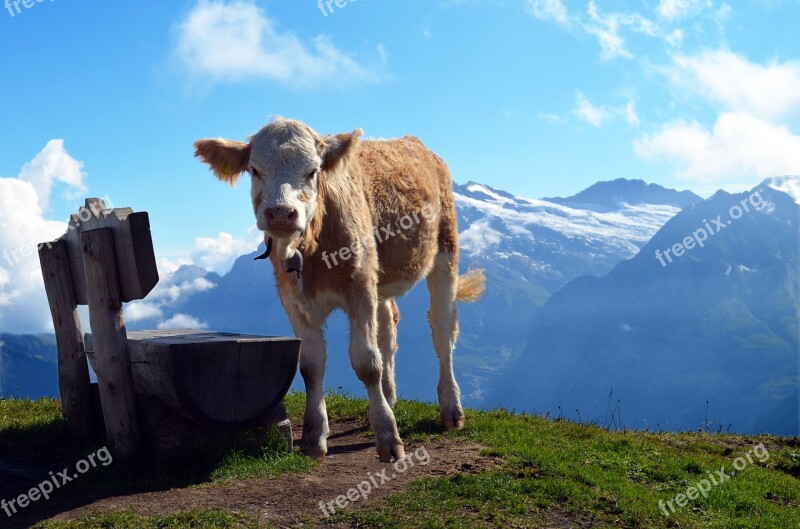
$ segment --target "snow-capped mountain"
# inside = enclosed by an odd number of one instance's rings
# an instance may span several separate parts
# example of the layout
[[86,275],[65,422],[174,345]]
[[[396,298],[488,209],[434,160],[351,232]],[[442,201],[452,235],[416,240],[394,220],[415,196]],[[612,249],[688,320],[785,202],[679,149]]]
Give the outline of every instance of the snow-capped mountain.
[[[572,199],[539,200],[515,196],[483,184],[454,185],[461,237],[461,269],[484,268],[488,279],[488,291],[479,303],[459,305],[461,336],[456,352],[456,370],[467,405],[481,406],[488,385],[509,361],[525,349],[535,313],[552,294],[576,277],[584,275],[600,276],[608,272],[618,263],[633,256],[663,224],[678,212],[680,201],[687,194],[661,188],[654,194],[650,187],[634,181],[619,180],[600,187],[616,197],[625,197],[606,207],[592,205],[582,208],[561,204]],[[199,327],[227,331],[289,336],[293,332],[277,297],[270,264],[252,259],[264,249],[239,258],[228,273],[221,276],[194,266],[185,266],[166,276],[146,299],[126,306],[126,321],[129,330],[158,328]],[[399,300],[401,314],[397,375],[400,395],[435,401],[438,369],[427,320],[428,292],[423,283]],[[348,327],[342,314],[333,314],[326,331],[330,357],[325,385],[358,393],[363,391],[347,360]],[[298,377],[295,387],[303,387]]]
[[[473,182],[454,188],[461,230],[462,261],[492,259],[505,268],[516,268],[526,281],[534,280],[548,295],[564,285],[569,279],[585,274],[596,275],[605,273],[621,260],[632,257],[666,221],[673,217],[681,208],[677,203],[689,204],[702,199],[687,191],[679,192],[658,187],[663,193],[653,193],[642,181],[618,181],[595,184],[577,197],[599,187],[620,198],[625,193],[630,197],[600,211],[598,206],[587,203],[581,208],[561,204],[571,202],[571,198],[541,200],[518,197]],[[644,186],[645,193],[639,192],[639,182]],[[649,203],[641,202],[643,198],[652,199]]]
[[[686,208],[668,222],[633,259],[621,262],[607,276],[576,278],[552,296],[536,316],[526,350],[508,365],[507,372],[496,378],[487,403],[512,402],[521,410],[556,411],[559,406],[566,416],[600,421],[608,420],[609,406],[622,412],[626,426],[677,429],[704,427],[792,435],[800,435],[800,316],[800,208],[798,200],[800,177],[770,179],[748,192],[733,195],[720,190],[709,199]],[[668,248],[675,254],[669,260],[663,257]]]
[[[554,292],[576,276],[605,274],[619,261],[632,257],[679,208],[663,201],[649,205],[634,200],[607,211],[582,210],[547,201],[517,197],[481,184],[454,185],[461,235],[462,269],[485,268],[489,291],[479,303],[460,305],[461,336],[456,354],[456,367],[467,404],[480,405],[486,383],[525,347],[535,310]],[[277,297],[270,265],[252,260],[256,253],[239,258],[229,273],[221,277],[211,274],[203,276],[199,268],[184,268],[164,280],[145,302],[134,308],[137,321],[129,321],[129,328],[151,328],[161,325],[199,325],[219,330],[286,335],[293,333]],[[436,400],[437,360],[433,351],[427,319],[428,293],[423,283],[399,301],[402,317],[399,333],[400,349],[397,368],[399,392],[406,397]],[[360,393],[361,387],[346,359],[348,330],[344,317],[335,314],[327,328],[330,359],[325,385]]]
[[665,188],[657,184],[648,184],[641,180],[618,179],[611,181],[599,182],[573,196],[564,198],[546,198],[545,200],[580,209],[589,209],[595,211],[608,211],[617,209],[626,204],[660,204],[674,206],[681,209],[703,199],[689,190],[679,191]]

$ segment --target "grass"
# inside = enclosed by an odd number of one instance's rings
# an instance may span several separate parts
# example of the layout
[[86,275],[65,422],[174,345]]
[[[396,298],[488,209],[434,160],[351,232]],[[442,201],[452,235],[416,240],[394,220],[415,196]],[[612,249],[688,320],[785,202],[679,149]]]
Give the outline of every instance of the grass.
[[[289,451],[280,436],[270,436],[266,445],[254,446],[252,440],[245,436],[242,442],[229,445],[187,447],[163,459],[142,458],[126,461],[116,461],[108,467],[98,466],[70,488],[80,487],[121,493],[137,491],[159,490],[208,483],[220,483],[238,479],[261,478],[289,472],[309,472],[316,466],[316,462],[297,453]],[[100,447],[81,447],[71,444],[66,425],[61,416],[61,406],[59,401],[47,399],[37,401],[0,399],[0,454],[13,460],[34,461],[41,470],[59,469],[73,465]]]
[[[425,443],[443,438],[481,443],[485,448],[485,454],[502,458],[504,464],[493,472],[424,479],[411,484],[408,489],[365,509],[345,511],[320,523],[334,526],[387,528],[420,527],[436,528],[505,527],[545,527],[560,519],[600,528],[659,528],[782,529],[800,526],[800,441],[767,436],[750,437],[724,434],[683,433],[611,432],[598,427],[505,412],[467,412],[467,428],[457,432],[442,433],[437,406],[401,400],[395,411],[404,439]],[[171,516],[141,518],[127,511],[68,522],[43,522],[39,528],[216,527],[251,527],[256,521],[236,514],[211,511],[181,513]],[[313,472],[314,464],[308,459],[272,448],[258,454],[233,451],[202,472],[209,483],[290,472]],[[0,400],[0,450],[7,441],[24,442],[52,428],[63,428],[55,401],[26,402]],[[729,473],[737,457],[743,456],[757,444],[762,442],[770,457],[756,458],[733,477],[665,517],[658,502],[671,500],[723,466]],[[368,407],[365,401],[331,393],[327,399],[330,421],[365,419]],[[287,407],[296,425],[303,419],[304,395],[292,394],[287,397]]]

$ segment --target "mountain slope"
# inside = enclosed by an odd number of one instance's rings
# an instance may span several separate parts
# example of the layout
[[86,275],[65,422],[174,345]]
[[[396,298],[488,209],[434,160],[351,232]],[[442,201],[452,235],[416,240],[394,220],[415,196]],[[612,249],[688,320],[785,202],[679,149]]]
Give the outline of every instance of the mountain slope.
[[0,398],[9,396],[26,398],[27,397],[38,398],[42,396],[58,396],[57,377],[57,357],[54,335],[22,335],[0,334]]
[[[690,206],[667,223],[635,258],[618,264],[611,273],[601,278],[585,277],[574,280],[550,298],[536,318],[528,348],[498,381],[489,402],[514,402],[521,410],[560,410],[566,415],[605,421],[610,407],[619,402],[627,427],[694,428],[713,420],[713,426],[748,432],[760,430],[797,435],[800,335],[800,207],[791,197],[769,186],[769,180],[755,189],[765,201],[762,208],[733,219],[730,213],[752,194],[731,195],[721,191],[706,201]],[[657,257],[702,227],[715,224],[711,218],[724,225],[705,242],[668,261]]]
[[[535,310],[554,292],[575,276],[606,273],[618,262],[632,256],[679,209],[668,205],[621,205],[616,211],[602,212],[578,210],[550,202],[517,197],[481,184],[454,185],[461,235],[461,269],[485,268],[489,286],[485,296],[479,303],[459,305],[461,335],[456,354],[456,369],[467,404],[480,405],[487,385],[511,357],[516,357],[524,349]],[[184,270],[167,280],[149,297],[161,304],[158,316],[137,320],[128,328],[152,328],[165,319],[183,315],[217,330],[290,335],[292,330],[277,297],[272,270],[268,263],[252,261],[260,250],[237,260],[226,276],[200,276],[198,269]],[[428,294],[424,282],[398,301],[402,315],[399,328],[398,385],[401,396],[435,401],[438,375],[438,362],[432,346],[427,319]],[[326,333],[330,359],[326,376],[326,387],[340,387],[361,394],[362,386],[353,373],[347,358],[348,329],[345,317],[335,312],[328,325]],[[186,292],[171,299],[166,293]]]

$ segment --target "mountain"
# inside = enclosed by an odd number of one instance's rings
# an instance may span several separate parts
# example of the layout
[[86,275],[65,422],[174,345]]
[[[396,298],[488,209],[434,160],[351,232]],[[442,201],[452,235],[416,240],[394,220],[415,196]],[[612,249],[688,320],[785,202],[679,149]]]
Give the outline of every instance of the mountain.
[[43,396],[58,396],[57,375],[57,356],[54,335],[22,335],[0,334],[0,398],[11,397],[30,398],[37,398]]
[[[482,268],[486,271],[489,289],[480,303],[459,305],[461,335],[456,353],[456,369],[466,404],[481,405],[486,388],[508,361],[521,353],[526,345],[535,311],[557,290],[577,276],[605,274],[622,260],[632,257],[679,208],[668,204],[620,204],[616,209],[604,212],[577,209],[547,201],[519,197],[473,182],[454,188],[461,235],[461,269]],[[292,335],[291,328],[278,299],[270,264],[252,259],[263,251],[263,246],[256,252],[239,258],[225,276],[211,275],[196,267],[182,269],[162,282],[146,301],[152,305],[147,310],[135,305],[136,321],[129,321],[128,328],[153,328],[166,320],[178,325],[191,321],[221,331],[282,335]],[[427,321],[428,295],[424,282],[398,301],[401,313],[397,374],[399,393],[407,397],[435,401],[438,368]],[[342,313],[334,313],[325,331],[330,352],[325,385],[361,394],[362,386],[353,373],[346,355],[349,329]],[[295,387],[303,387],[298,377]]]
[[521,410],[560,413],[566,416],[608,422],[611,409],[618,409],[626,426],[672,429],[704,428],[792,435],[799,435],[800,339],[800,207],[798,200],[783,191],[797,190],[800,179],[769,179],[748,193],[732,194],[720,191],[705,201],[687,207],[664,225],[634,258],[621,262],[606,276],[575,278],[550,298],[536,316],[527,347],[496,380],[486,403],[513,403]]
[[702,201],[702,198],[688,190],[680,191],[665,188],[657,184],[648,184],[641,180],[620,179],[597,183],[575,195],[565,198],[548,198],[544,200],[580,209],[587,209],[597,211],[608,211],[617,209],[623,205],[652,204],[669,205],[681,209],[695,203]]

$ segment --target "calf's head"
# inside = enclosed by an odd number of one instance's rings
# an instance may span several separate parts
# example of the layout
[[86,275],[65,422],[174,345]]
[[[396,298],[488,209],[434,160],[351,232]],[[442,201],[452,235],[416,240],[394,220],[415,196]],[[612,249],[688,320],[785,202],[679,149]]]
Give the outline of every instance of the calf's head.
[[347,159],[357,145],[362,131],[323,137],[306,125],[298,121],[276,118],[244,142],[221,139],[203,139],[195,142],[195,155],[209,165],[218,178],[233,185],[245,171],[251,175],[251,192],[252,204],[258,228],[276,241],[280,252],[293,239],[305,231],[317,211],[320,186],[320,181]]

